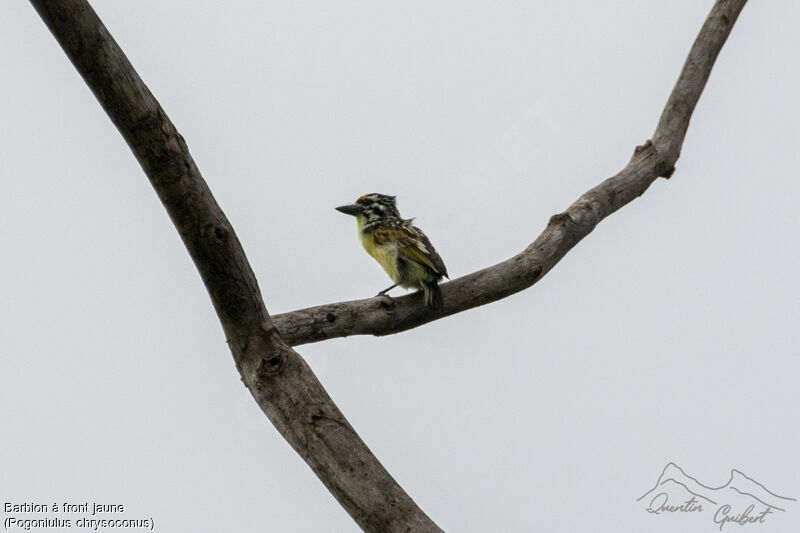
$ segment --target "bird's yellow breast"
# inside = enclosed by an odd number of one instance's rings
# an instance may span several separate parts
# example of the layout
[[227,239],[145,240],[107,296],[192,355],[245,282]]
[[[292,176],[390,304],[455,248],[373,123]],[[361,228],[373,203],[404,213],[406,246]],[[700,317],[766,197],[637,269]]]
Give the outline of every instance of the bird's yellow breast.
[[396,283],[401,283],[400,274],[398,269],[397,248],[395,244],[390,242],[385,244],[379,245],[375,243],[374,235],[370,232],[364,232],[363,229],[366,219],[363,215],[357,215],[357,224],[359,237],[364,248],[382,267],[390,278]]

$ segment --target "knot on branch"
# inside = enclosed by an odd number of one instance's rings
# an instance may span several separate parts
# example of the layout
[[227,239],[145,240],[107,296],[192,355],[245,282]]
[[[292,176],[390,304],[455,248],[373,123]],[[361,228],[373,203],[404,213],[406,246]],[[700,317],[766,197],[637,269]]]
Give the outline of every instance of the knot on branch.
[[675,170],[675,166],[667,161],[661,160],[656,164],[655,171],[657,176],[662,178],[668,179],[672,176]]
[[274,377],[282,372],[285,366],[286,357],[282,352],[278,352],[268,357],[261,359],[256,370],[256,374],[259,380],[260,381]]
[[393,312],[396,304],[394,298],[387,295],[382,295],[378,297],[377,307],[381,310],[388,312]]
[[562,212],[564,213],[555,214],[549,219],[548,226],[558,226],[565,227],[572,222],[574,224],[575,222],[572,218],[568,212]]
[[330,424],[323,424],[323,422],[331,422],[336,425],[347,427],[347,422],[340,413],[326,405],[322,404],[310,405],[309,411],[305,415],[305,420],[313,429],[318,435],[324,435],[329,428]]
[[225,226],[217,224],[208,224],[203,227],[202,235],[208,240],[214,241],[220,244],[226,244],[229,238],[230,232]]
[[644,144],[636,147],[634,151],[634,157],[638,156],[645,157],[656,157],[656,162],[654,166],[654,171],[656,176],[668,179],[672,176],[675,170],[674,163],[666,160],[663,150],[659,150],[652,140],[648,139]]
[[634,156],[638,155],[643,151],[648,149],[653,148],[653,144],[651,140],[649,138],[643,145],[639,145],[635,147],[634,154]]

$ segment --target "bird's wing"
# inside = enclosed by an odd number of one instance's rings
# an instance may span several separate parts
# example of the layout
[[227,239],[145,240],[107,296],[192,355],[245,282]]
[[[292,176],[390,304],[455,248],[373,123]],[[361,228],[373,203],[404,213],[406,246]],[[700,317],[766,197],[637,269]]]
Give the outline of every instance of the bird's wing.
[[426,255],[430,260],[432,264],[432,268],[439,274],[449,279],[446,267],[442,259],[433,246],[425,234],[418,228],[414,226],[413,229],[418,234],[419,239],[427,250]]
[[447,270],[441,258],[435,250],[423,232],[414,226],[397,226],[375,228],[373,232],[376,245],[384,245],[392,242],[397,246],[398,254],[424,265],[427,266],[440,275],[447,276]]

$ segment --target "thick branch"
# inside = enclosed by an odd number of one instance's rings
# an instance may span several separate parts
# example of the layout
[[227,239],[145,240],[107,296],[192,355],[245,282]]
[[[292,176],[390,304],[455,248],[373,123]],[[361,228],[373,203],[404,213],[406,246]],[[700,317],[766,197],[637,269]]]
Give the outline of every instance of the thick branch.
[[666,105],[652,139],[636,149],[629,163],[617,174],[585,193],[563,213],[553,216],[540,236],[521,253],[503,262],[443,284],[444,311],[437,313],[425,308],[419,295],[413,294],[393,299],[385,297],[328,304],[277,315],[272,318],[284,340],[293,345],[358,334],[386,335],[403,331],[469,309],[495,301],[530,287],[549,271],[582,239],[586,236],[606,217],[644,193],[657,176],[670,177],[679,156],[691,116],[704,88],[716,59],[747,0],[717,0],[692,46],[682,71]]
[[131,148],[171,217],[200,273],[218,314],[242,379],[266,415],[365,531],[441,531],[397,484],[364,444],[327,394],[303,359],[282,340],[273,325],[261,297],[256,280],[234,230],[213,197],[189,153],[185,142],[90,6],[85,0],[31,0],[34,6]]

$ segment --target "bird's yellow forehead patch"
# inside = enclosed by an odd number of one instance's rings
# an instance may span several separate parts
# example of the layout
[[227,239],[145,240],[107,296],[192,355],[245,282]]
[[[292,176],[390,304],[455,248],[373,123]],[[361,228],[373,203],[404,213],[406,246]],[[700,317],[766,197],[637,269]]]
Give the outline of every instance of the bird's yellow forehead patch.
[[361,196],[356,200],[359,201],[360,201],[368,197],[369,195],[370,194],[365,194]]

